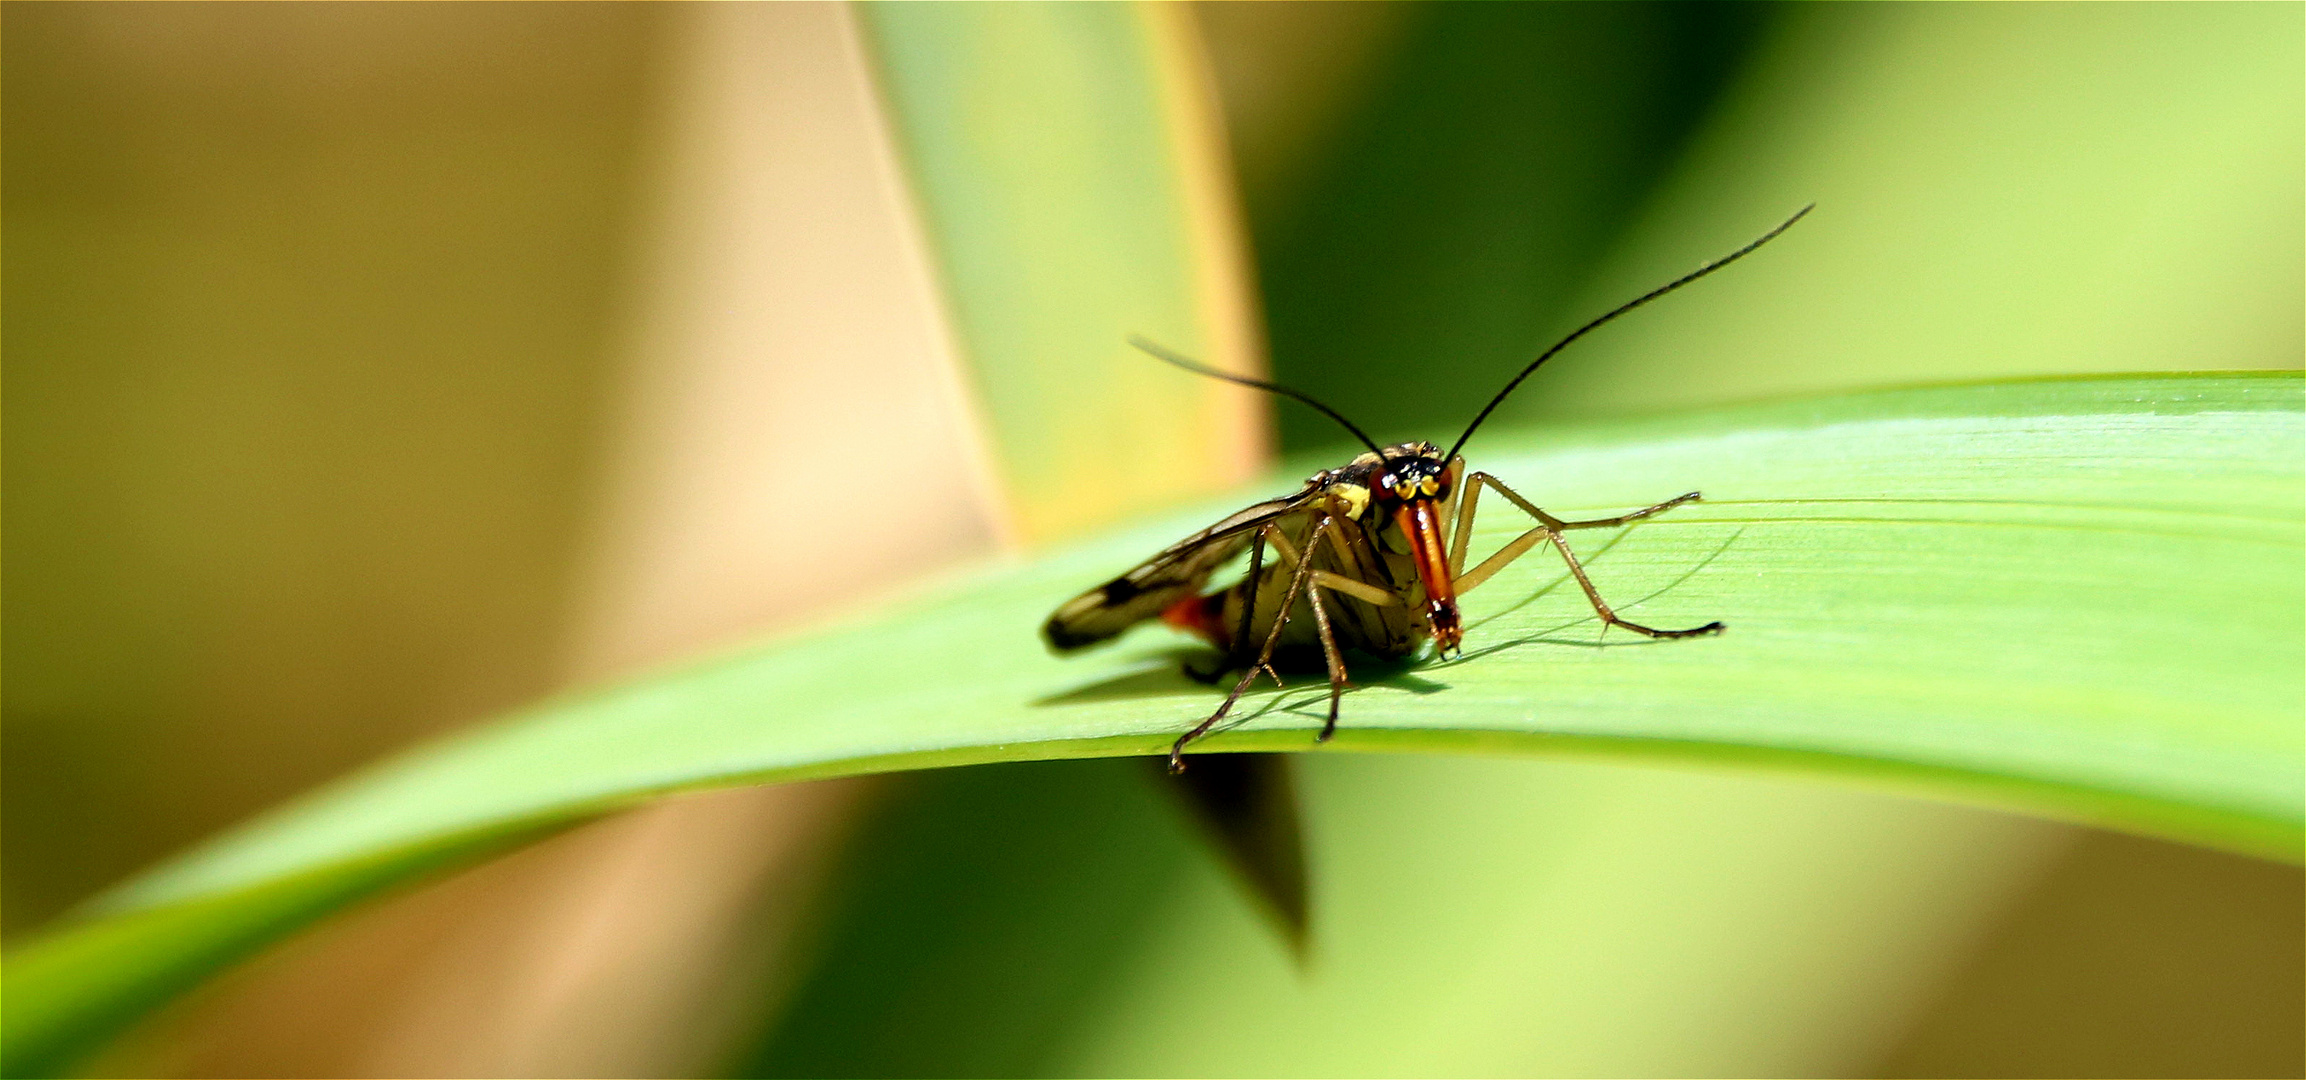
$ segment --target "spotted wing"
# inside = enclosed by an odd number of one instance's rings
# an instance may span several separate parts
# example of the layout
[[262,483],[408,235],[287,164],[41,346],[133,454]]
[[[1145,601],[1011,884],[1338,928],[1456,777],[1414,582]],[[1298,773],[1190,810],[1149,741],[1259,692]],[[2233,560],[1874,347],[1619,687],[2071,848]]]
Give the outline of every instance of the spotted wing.
[[1052,614],[1042,632],[1051,649],[1062,652],[1076,650],[1111,639],[1137,623],[1157,616],[1178,600],[1198,593],[1212,573],[1247,547],[1256,528],[1298,512],[1312,504],[1312,491],[1252,505],[1174,544],[1133,569],[1068,601]]

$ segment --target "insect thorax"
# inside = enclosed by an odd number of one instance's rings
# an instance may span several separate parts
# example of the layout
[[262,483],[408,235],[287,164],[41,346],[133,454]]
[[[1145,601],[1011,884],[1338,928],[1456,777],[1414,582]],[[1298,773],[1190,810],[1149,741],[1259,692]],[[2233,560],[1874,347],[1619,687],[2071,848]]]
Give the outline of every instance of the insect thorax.
[[1317,473],[1309,479],[1309,486],[1318,487],[1345,502],[1351,517],[1364,518],[1373,498],[1382,506],[1411,499],[1446,496],[1451,480],[1442,450],[1432,443],[1419,441],[1386,446],[1383,453],[1364,452],[1342,467]]

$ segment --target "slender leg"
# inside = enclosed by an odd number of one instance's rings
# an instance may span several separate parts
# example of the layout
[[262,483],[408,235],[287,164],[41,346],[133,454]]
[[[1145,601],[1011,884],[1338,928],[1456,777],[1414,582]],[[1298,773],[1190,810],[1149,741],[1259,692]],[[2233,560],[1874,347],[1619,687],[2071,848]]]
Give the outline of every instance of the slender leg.
[[1606,625],[1613,625],[1653,638],[1685,638],[1720,633],[1725,625],[1718,620],[1698,627],[1679,630],[1659,630],[1627,621],[1617,616],[1601,597],[1590,581],[1582,566],[1562,536],[1557,532],[1546,530],[1546,536],[1559,551],[1596,612]]
[[1364,569],[1346,533],[1351,528],[1357,537],[1361,531],[1350,519],[1338,513],[1334,502],[1331,514],[1333,520],[1342,519],[1339,525],[1328,533],[1326,539],[1336,565],[1342,568],[1352,568],[1358,571]]
[[[1341,693],[1350,686],[1323,593],[1325,589],[1378,606],[1400,604],[1398,597],[1391,592],[1344,575],[1324,570],[1313,570],[1306,590],[1316,620],[1318,633],[1330,682],[1329,713],[1317,741],[1327,742],[1332,736],[1338,723]],[[1337,512],[1341,508],[1333,503],[1330,522],[1342,522],[1328,532],[1327,537],[1338,566],[1365,571],[1360,549],[1367,545],[1349,542],[1345,535],[1348,530],[1360,531],[1351,519]]]
[[[1310,561],[1309,553],[1303,557],[1278,525],[1268,524],[1259,529],[1258,538],[1272,547],[1276,554],[1276,565],[1294,565],[1302,561]],[[1261,590],[1253,574],[1248,580],[1251,594],[1247,602],[1236,647],[1242,650],[1242,659],[1249,659],[1246,650],[1258,594]],[[1252,674],[1261,671],[1269,677],[1277,688],[1284,687],[1286,683],[1270,665],[1270,649],[1264,659],[1249,665],[1248,669]]]
[[1331,534],[1336,560],[1332,570],[1317,571],[1314,586],[1360,600],[1372,608],[1393,608],[1392,612],[1372,612],[1360,605],[1333,606],[1334,629],[1341,643],[1349,640],[1365,644],[1388,642],[1407,629],[1408,618],[1379,547],[1363,525],[1353,519],[1348,508],[1339,503],[1332,506],[1332,517],[1338,521]]
[[1455,578],[1455,589],[1461,597],[1487,581],[1496,573],[1516,560],[1551,533],[1546,527],[1540,526],[1526,532],[1492,555],[1477,567]]
[[1260,528],[1261,534],[1277,553],[1277,565],[1281,563],[1295,563],[1300,557],[1298,550],[1288,539],[1285,533],[1276,525],[1268,524]]
[[1252,537],[1249,568],[1246,580],[1250,585],[1237,632],[1228,644],[1225,660],[1217,669],[1207,672],[1197,670],[1189,659],[1181,664],[1183,674],[1197,682],[1213,685],[1228,672],[1239,668],[1248,658],[1249,647],[1247,641],[1253,623],[1258,591],[1255,585],[1261,570],[1266,533],[1273,526],[1267,525],[1255,531]]
[[1248,658],[1248,640],[1254,621],[1253,617],[1259,592],[1257,585],[1261,572],[1266,530],[1270,526],[1257,529],[1252,539],[1249,568],[1246,580],[1249,584],[1238,629],[1229,650],[1236,665]]
[[1326,742],[1332,737],[1338,721],[1341,695],[1347,684],[1347,674],[1334,636],[1320,587],[1308,587],[1307,594],[1316,622],[1319,642],[1322,648],[1330,685],[1329,707],[1326,722],[1316,741]]
[[1285,592],[1272,626],[1255,661],[1212,715],[1175,741],[1169,759],[1172,773],[1185,770],[1181,752],[1190,742],[1206,733],[1226,716],[1238,700],[1254,682],[1260,672],[1269,670],[1270,661],[1297,595],[1306,587],[1311,575],[1311,552],[1318,546],[1332,519],[1322,513],[1306,541],[1304,552],[1298,554],[1290,583]]
[[[1462,501],[1457,504],[1454,535],[1449,558],[1449,565],[1453,580],[1462,575],[1465,558],[1469,548],[1471,530],[1479,497],[1480,479],[1488,474],[1473,473],[1456,487]],[[1463,459],[1458,457],[1453,463],[1454,470],[1463,475]],[[1458,590],[1463,591],[1464,587],[1461,583]]]
[[[1684,630],[1660,630],[1621,619],[1602,598],[1561,533],[1564,529],[1624,524],[1698,498],[1695,492],[1615,518],[1580,522],[1563,522],[1535,506],[1488,473],[1475,473],[1468,476],[1468,485],[1489,485],[1542,524],[1521,535],[1472,571],[1456,579],[1459,595],[1471,591],[1540,542],[1550,542],[1562,556],[1604,626],[1616,626],[1653,638],[1683,638],[1718,633],[1725,628],[1719,621]],[[1469,517],[1479,488],[1467,492],[1465,504]],[[1460,521],[1460,536],[1465,535],[1465,518]]]
[[[1224,665],[1214,671],[1204,673],[1193,668],[1189,660],[1182,667],[1188,677],[1205,684],[1214,684],[1227,673],[1248,667],[1251,656],[1249,640],[1260,591],[1256,583],[1261,575],[1263,548],[1269,541],[1278,554],[1276,564],[1292,562],[1298,557],[1296,551],[1277,527],[1270,524],[1262,527],[1253,535],[1250,567],[1243,586],[1248,590],[1236,633],[1229,643]],[[1278,674],[1268,665],[1260,670],[1272,678],[1277,687],[1286,685]],[[1325,572],[1315,571],[1316,581]]]
[[1690,492],[1667,501],[1611,518],[1559,523],[1558,528],[1562,530],[1601,527],[1613,527],[1623,525],[1699,499],[1700,492]]
[[1380,607],[1397,605],[1401,603],[1398,595],[1385,589],[1326,570],[1315,570],[1312,574],[1312,584]]
[[1572,529],[1619,526],[1657,514],[1700,498],[1700,492],[1690,492],[1672,499],[1616,517],[1572,522],[1561,520],[1534,505],[1490,474],[1474,472],[1467,482],[1489,485],[1540,523],[1557,532]]
[[[1364,572],[1368,567],[1358,559],[1353,542],[1345,537],[1347,530],[1355,528],[1350,518],[1340,512],[1340,505],[1332,501],[1328,517],[1330,525],[1324,538],[1337,565]],[[1382,590],[1363,585],[1348,575],[1318,569],[1312,571],[1312,582],[1317,585],[1325,581],[1350,582],[1339,590],[1376,603],[1383,602],[1370,597],[1384,594]],[[1299,557],[1298,551],[1276,525],[1262,527],[1271,533],[1270,542],[1279,554],[1279,561],[1294,563]],[[1308,543],[1308,555],[1318,545]],[[1353,591],[1358,586],[1363,592]]]

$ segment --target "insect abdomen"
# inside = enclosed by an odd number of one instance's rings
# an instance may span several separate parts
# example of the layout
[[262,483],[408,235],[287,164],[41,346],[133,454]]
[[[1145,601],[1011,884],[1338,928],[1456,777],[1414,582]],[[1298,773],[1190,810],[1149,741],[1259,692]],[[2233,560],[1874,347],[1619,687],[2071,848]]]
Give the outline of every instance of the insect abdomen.
[[1174,628],[1201,637],[1221,650],[1230,651],[1232,634],[1225,618],[1229,590],[1207,595],[1188,596],[1172,604],[1161,613],[1161,621]]

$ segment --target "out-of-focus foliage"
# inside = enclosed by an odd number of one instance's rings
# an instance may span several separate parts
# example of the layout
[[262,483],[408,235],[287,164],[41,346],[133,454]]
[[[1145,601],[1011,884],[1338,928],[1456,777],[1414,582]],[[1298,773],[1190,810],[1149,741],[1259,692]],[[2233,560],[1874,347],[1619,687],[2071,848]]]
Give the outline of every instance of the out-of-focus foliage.
[[[2299,358],[2300,16],[2297,7],[1431,6],[1391,12],[1374,73],[1306,160],[1251,201],[1277,370],[1389,435],[1447,436],[1507,371],[1559,329],[1734,245],[1804,201],[1822,209],[1763,257],[1609,329],[1533,380],[1506,420],[1938,378],[2106,370],[2295,366]],[[1120,762],[1011,764],[918,777],[855,844],[788,1005],[741,1064],[760,1073],[1853,1073],[1876,1067],[1989,918],[2063,840],[2053,826],[1827,785],[1579,763],[1308,755],[1318,952],[1302,973]],[[1502,605],[1478,631],[1517,644],[1466,663],[1365,678],[1340,747],[1627,749],[1657,741],[1717,765],[1870,763],[1859,779],[2106,820],[2296,858],[2295,732],[2263,718],[2298,709],[2296,476],[2243,496],[2240,464],[2296,469],[2296,380],[2208,380],[2189,385],[2282,387],[2253,442],[2226,448],[2173,380],[2134,384],[2152,408],[2034,396],[2039,406],[1871,414],[1868,439],[1808,444],[1768,408],[1783,454],[1714,454],[1702,418],[1620,428],[1608,447],[1498,426],[1473,451],[1548,506],[1625,506],[1700,485],[1721,500],[1599,543],[1602,584],[1655,612],[1731,621],[1723,640],[1592,648],[1557,577],[1519,567],[1475,600]],[[873,766],[1154,748],[1208,703],[1159,650],[1068,666],[1031,653],[1030,628],[1050,603],[1168,539],[1183,520],[1107,539],[1018,572],[976,609],[912,614],[564,707],[408,762],[138,886],[143,903],[261,879],[270,885],[134,915],[10,958],[10,1069],[82,1041],[250,946],[421,868],[676,784],[808,774],[839,754],[885,754]],[[2296,1071],[2295,946],[2286,968],[2233,965],[2199,981],[2241,1072]],[[917,671],[874,667],[872,721],[784,684],[843,674],[870,628],[874,653],[949,650]],[[1870,500],[1838,522],[1768,502],[1891,483],[1947,486],[1926,506]],[[1225,738],[1234,747],[1301,748],[1309,723],[1296,694]],[[961,200],[921,192],[933,240],[982,268]],[[1048,359],[967,341],[987,386]],[[950,58],[888,50],[890,103],[907,110],[904,83]],[[2110,458],[2177,430],[2201,437],[2192,458]],[[1033,408],[994,409],[995,441],[1030,446]],[[2100,1047],[2157,1038],[2159,1014],[2101,1028]],[[1291,446],[1334,445],[1333,430],[1283,413]],[[805,700],[813,723],[763,734],[759,718]],[[817,758],[769,758],[761,750],[793,734],[820,740]],[[1039,112],[978,118],[1014,132]]]
[[[1820,207],[1761,264],[1719,276],[1581,343],[1516,396],[1507,417],[1549,418],[1921,381],[2085,372],[2297,367],[2306,243],[2299,198],[2306,147],[2298,9],[2285,6],[1835,6],[1439,5],[1417,16],[1367,103],[1300,182],[1254,216],[1276,373],[1387,433],[1428,437],[1455,431],[1521,362],[1568,328],[1751,237],[1803,204]],[[1283,408],[1283,434],[1291,447],[1342,443],[1326,420]]]
[[857,9],[879,59],[893,126],[914,182],[961,351],[985,419],[989,448],[1025,539],[1045,542],[1241,479],[1254,442],[1241,395],[1216,383],[1182,377],[1124,344],[1125,333],[1144,333],[1230,369],[1249,363],[1235,301],[1207,295],[1229,251],[1211,252],[1206,168],[1190,149],[1213,118],[1196,113],[1176,85],[1193,77],[1180,69],[1187,25],[1167,11],[1126,6],[981,7],[870,4]]
[[[1551,336],[1598,312],[1569,309],[1576,292],[1677,160],[1683,144],[1773,18],[1765,4],[1442,4],[1403,10],[1398,43],[1361,85],[1362,106],[1285,190],[1252,189],[1251,220],[1276,374],[1282,381],[1309,388],[1370,430],[1437,439],[1460,428],[1509,375]],[[1293,407],[1279,410],[1285,446],[1341,445],[1342,435],[1327,419]],[[1685,237],[1679,263],[1716,255],[1717,236]],[[1757,233],[1811,199],[1805,196],[1738,226]]]
[[2306,183],[2306,59],[2295,45],[2306,17],[2298,6],[1889,6],[1870,9],[1796,6],[1728,94],[1635,227],[1582,284],[1582,312],[1637,293],[1691,258],[1691,248],[1732,244],[1789,205],[1818,202],[1774,272],[1729,274],[1596,338],[1515,403],[1517,417],[1554,417],[1923,381],[2088,372],[2297,367],[2306,355],[2306,207],[2297,196]]
[[6,428],[5,928],[12,938],[166,854],[387,751],[549,691],[557,673],[555,627],[577,568],[592,452],[612,374],[610,335],[658,14],[646,8],[256,8],[227,6],[9,8],[5,16]]
[[[1221,489],[1255,470],[1263,405],[1215,384],[1166,374],[1123,345],[1121,327],[1149,332],[1231,367],[1254,363],[1249,303],[1230,248],[1216,119],[1191,63],[1191,24],[1180,8],[1088,6],[871,10],[830,15],[902,59],[882,91],[918,108],[893,112],[899,155],[919,167],[926,231],[994,443],[981,455],[1009,482],[1015,530],[1042,540],[1131,510]],[[385,855],[375,871],[284,882],[228,912],[196,906],[79,938],[79,975],[142,965],[150,977],[140,989],[37,975],[38,961],[12,964],[13,987],[46,985],[54,992],[10,994],[8,1060],[12,1072],[89,1041],[268,932],[438,861]],[[842,473],[854,460],[838,443],[791,446],[785,506],[794,525],[838,531],[852,523],[827,518],[811,484],[866,486],[898,500],[919,477]],[[55,52],[40,59],[71,74],[85,70],[59,43],[92,27],[69,22],[36,39]],[[73,672],[50,673],[31,695],[11,696],[11,738],[27,730],[15,709],[48,683],[71,685]],[[78,739],[102,734],[67,717],[31,717]],[[553,388],[579,398],[590,385],[566,377]],[[544,561],[521,570],[547,578],[566,569]],[[57,793],[54,776],[11,788]],[[69,94],[44,104],[52,115],[71,115]],[[267,129],[229,112],[210,123]],[[135,33],[97,18],[93,32]],[[516,592],[526,578],[505,574],[502,591]],[[227,103],[270,100],[246,89]],[[92,643],[58,634],[43,645]],[[22,759],[56,767],[55,754]],[[157,108],[162,125],[186,121]],[[39,251],[76,255],[62,242]],[[263,296],[233,298],[263,310]],[[326,83],[327,72],[295,71]],[[482,528],[503,523],[478,513]]]

